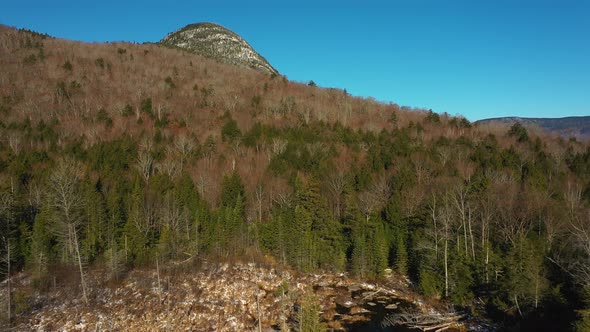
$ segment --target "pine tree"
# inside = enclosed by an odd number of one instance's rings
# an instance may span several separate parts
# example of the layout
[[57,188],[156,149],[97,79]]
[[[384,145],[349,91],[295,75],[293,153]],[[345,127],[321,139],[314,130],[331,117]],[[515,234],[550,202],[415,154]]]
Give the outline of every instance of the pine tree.
[[544,269],[543,265],[544,259],[544,250],[537,245],[536,241],[528,238],[522,237],[515,242],[506,255],[504,268],[505,274],[501,281],[501,286],[504,292],[504,300],[508,303],[512,303],[518,306],[521,312],[528,306],[537,308],[541,297],[545,291],[548,283],[544,275]]
[[395,249],[395,265],[396,269],[400,274],[404,275],[408,275],[408,257],[406,243],[404,234],[398,234]]
[[100,184],[90,180],[84,183],[83,193],[85,202],[85,217],[88,221],[85,230],[82,242],[83,251],[90,262],[92,262],[106,247],[106,237],[108,233],[107,227],[106,204],[104,197],[99,191],[98,186],[100,187]]
[[136,225],[132,219],[128,219],[124,227],[123,234],[123,239],[125,255],[126,261],[139,264],[144,263],[147,256],[147,248],[149,241],[145,233],[141,231]]
[[43,204],[39,213],[35,218],[31,239],[31,247],[29,259],[26,265],[29,267],[36,282],[41,282],[46,275],[48,265],[52,259],[52,250],[51,245],[52,237],[48,228],[52,219],[52,210],[45,204]]
[[199,225],[200,218],[198,218],[200,207],[202,203],[198,193],[192,180],[188,174],[184,173],[183,174],[175,186],[175,192],[176,200],[184,216],[183,223],[180,227],[182,230],[182,239],[188,243],[192,242],[192,247],[198,246],[199,230],[200,226]]
[[439,274],[429,268],[426,263],[422,263],[419,268],[418,277],[419,275],[419,288],[422,294],[431,297],[435,297],[440,296],[441,290],[441,284]]
[[389,236],[390,240],[391,256],[393,265],[398,272],[403,275],[408,275],[408,245],[407,243],[408,231],[406,222],[401,217],[401,208],[400,195],[399,194],[394,194],[388,202],[385,209],[385,216],[386,232]]
[[339,270],[343,269],[345,264],[344,239],[342,236],[342,225],[330,215],[327,203],[320,193],[318,183],[312,179],[307,186],[298,193],[298,205],[304,214],[308,214],[311,221],[311,235],[314,239],[312,245],[314,249],[311,254],[312,265],[335,270]]
[[577,319],[574,326],[574,331],[579,332],[585,332],[590,331],[590,289],[587,285],[582,287],[581,288],[581,292],[582,300],[584,303],[584,308],[577,310]]
[[226,207],[234,207],[239,196],[243,201],[245,198],[245,189],[239,174],[236,170],[230,174],[224,176],[221,187],[221,206]]
[[353,236],[352,252],[351,263],[351,269],[354,274],[362,278],[367,276],[368,272],[368,263],[369,259],[367,247],[366,238],[363,234],[359,232],[355,232]]
[[352,242],[351,269],[353,273],[361,278],[367,276],[371,269],[370,270],[371,253],[369,249],[368,237],[369,227],[366,223],[366,219],[359,213],[361,212],[350,207],[348,214],[349,222],[352,228],[351,234]]
[[299,311],[297,315],[297,319],[298,325],[296,330],[299,332],[322,332],[326,331],[326,325],[320,321],[320,316],[321,306],[315,295],[314,295],[312,291],[308,291],[303,294],[300,305]]
[[12,283],[13,263],[15,259],[15,253],[13,241],[13,232],[14,212],[15,202],[13,192],[5,192],[0,195],[0,270],[6,279],[3,283],[6,287],[3,291],[3,294],[6,300],[6,318],[9,324],[12,324],[13,314],[13,298]]
[[314,250],[314,245],[312,235],[312,223],[313,225],[312,215],[308,210],[299,205],[295,207],[293,222],[290,228],[289,233],[293,235],[292,246],[290,253],[292,260],[298,268],[304,271],[309,271],[316,266]]
[[381,220],[376,220],[377,225],[375,226],[373,246],[374,266],[373,271],[375,275],[379,276],[383,274],[388,265],[389,244],[387,243],[386,234]]
[[138,176],[134,181],[127,205],[127,219],[123,229],[122,241],[124,248],[126,260],[131,262],[142,263],[146,257],[148,244],[150,240],[151,226],[148,222],[148,218],[145,214],[144,206],[145,202],[145,197],[142,182]]
[[122,232],[125,222],[124,202],[123,198],[126,194],[122,184],[119,182],[111,186],[102,194],[105,198],[107,210],[107,237],[108,247],[120,247],[117,241],[121,238]]
[[226,236],[229,240],[228,246],[230,249],[232,254],[236,255],[239,251],[244,249],[247,245],[247,231],[244,219],[245,203],[243,198],[240,193],[235,200],[233,207],[228,209],[226,221]]

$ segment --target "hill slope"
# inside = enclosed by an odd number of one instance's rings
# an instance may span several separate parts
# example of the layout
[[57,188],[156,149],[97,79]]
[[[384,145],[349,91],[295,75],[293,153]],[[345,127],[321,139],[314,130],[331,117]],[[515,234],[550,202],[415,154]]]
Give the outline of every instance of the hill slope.
[[[441,298],[468,306],[484,301],[499,320],[524,326],[525,321],[548,330],[566,330],[576,318],[574,309],[582,309],[580,297],[590,281],[556,273],[552,260],[590,270],[590,251],[586,243],[590,233],[590,148],[580,142],[560,140],[529,130],[525,140],[509,133],[507,126],[473,126],[466,119],[350,96],[346,91],[299,84],[264,72],[221,63],[197,54],[152,44],[142,45],[124,43],[90,44],[63,40],[0,26],[0,235],[0,301],[13,298],[14,315],[0,311],[0,326],[9,326],[14,320],[45,329],[43,317],[56,317],[57,327],[83,323],[80,316],[64,314],[66,296],[91,315],[97,301],[107,301],[101,312],[118,312],[127,297],[107,294],[109,284],[132,296],[130,308],[149,291],[152,309],[141,307],[130,313],[139,324],[148,316],[165,323],[157,313],[176,318],[180,308],[204,329],[209,317],[219,326],[223,308],[236,308],[236,292],[252,312],[230,321],[254,330],[259,310],[251,292],[269,270],[235,272],[242,276],[202,288],[201,281],[215,275],[216,266],[190,280],[184,272],[193,272],[190,262],[226,262],[262,260],[314,275],[347,273],[362,280],[384,279],[390,268],[405,276],[431,301]],[[296,282],[311,288],[322,301],[321,310],[309,299],[310,317],[335,308],[342,319],[382,307],[381,299],[347,309],[349,300],[322,296],[322,291],[352,291],[362,299],[383,296],[383,290],[320,282],[316,286],[304,278],[277,288],[287,277],[277,273],[260,305],[263,312],[287,292],[289,309],[307,301]],[[238,283],[242,285],[222,299],[211,298],[202,306],[191,307],[194,299]],[[28,281],[17,285],[17,271],[24,271]],[[36,306],[36,297],[57,294]],[[264,315],[262,329],[276,324]],[[141,280],[149,282],[140,288],[134,288]],[[291,327],[297,323],[287,316]]]
[[537,126],[546,131],[557,134],[565,138],[574,137],[581,139],[590,139],[590,116],[577,116],[575,117],[551,118],[530,118],[512,117],[492,118],[478,121],[477,123],[483,123],[483,124],[496,122],[508,124],[510,125],[518,122],[526,126]]
[[200,23],[188,25],[181,29],[169,34],[159,42],[160,44],[171,47],[175,47],[197,53],[203,56],[215,59],[221,62],[247,67],[266,72],[270,74],[278,74],[277,70],[271,66],[269,62],[257,52],[243,39],[239,35],[228,29],[219,25],[212,23]]

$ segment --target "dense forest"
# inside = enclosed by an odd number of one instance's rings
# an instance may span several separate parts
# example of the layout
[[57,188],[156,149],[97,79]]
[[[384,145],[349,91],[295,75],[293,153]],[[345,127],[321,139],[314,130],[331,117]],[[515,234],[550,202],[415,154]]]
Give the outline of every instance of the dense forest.
[[321,88],[312,83],[291,83],[287,78],[224,65],[195,55],[150,44],[140,45],[125,43],[87,44],[56,39],[33,32],[0,27],[0,250],[3,293],[2,320],[6,325],[26,308],[26,292],[11,288],[10,276],[23,272],[31,276],[35,290],[41,292],[56,283],[70,283],[81,299],[87,299],[86,274],[96,270],[106,270],[105,281],[117,281],[129,270],[205,257],[211,260],[271,258],[277,263],[303,271],[345,271],[360,278],[380,278],[388,267],[409,278],[421,293],[467,308],[484,307],[490,316],[512,327],[534,329],[537,322],[546,328],[590,331],[590,147],[587,143],[553,137],[515,124],[510,127],[475,126],[464,118],[350,96],[345,90]]

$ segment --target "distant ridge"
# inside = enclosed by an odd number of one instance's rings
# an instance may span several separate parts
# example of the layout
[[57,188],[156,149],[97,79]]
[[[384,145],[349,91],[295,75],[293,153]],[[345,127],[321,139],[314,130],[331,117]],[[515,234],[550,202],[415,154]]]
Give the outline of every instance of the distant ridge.
[[160,44],[170,47],[178,48],[193,52],[209,58],[212,58],[221,62],[254,69],[273,74],[278,74],[277,70],[249,44],[236,33],[222,26],[212,23],[199,23],[195,24],[190,24],[176,31],[169,34],[159,42]]
[[552,118],[534,118],[512,117],[491,118],[477,121],[476,123],[488,124],[496,122],[501,123],[512,124],[518,122],[526,126],[537,126],[546,131],[557,134],[565,138],[575,137],[583,140],[590,139],[590,116],[570,116],[572,117]]

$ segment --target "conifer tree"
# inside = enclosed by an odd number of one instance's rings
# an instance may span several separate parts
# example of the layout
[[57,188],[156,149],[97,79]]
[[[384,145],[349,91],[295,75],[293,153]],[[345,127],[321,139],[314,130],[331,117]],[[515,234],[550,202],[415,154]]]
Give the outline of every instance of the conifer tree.
[[85,203],[85,218],[87,218],[87,225],[85,229],[83,241],[83,251],[90,262],[94,260],[106,247],[106,238],[109,233],[107,227],[106,203],[102,194],[97,187],[101,185],[90,180],[86,180],[83,186],[83,192]]
[[124,244],[125,256],[128,261],[139,263],[143,261],[147,253],[147,246],[150,240],[151,226],[148,217],[145,212],[145,197],[142,182],[139,177],[135,177],[127,204],[127,219],[123,228],[123,238],[121,242]]
[[311,266],[318,266],[331,269],[339,270],[343,268],[345,264],[344,244],[344,240],[342,236],[342,225],[330,215],[327,203],[324,198],[320,195],[318,183],[312,179],[305,189],[301,190],[298,196],[298,203],[302,214],[308,215],[311,220],[311,236],[313,237],[312,244],[315,249],[312,253]]
[[378,276],[382,275],[388,266],[389,252],[389,245],[387,240],[387,236],[381,220],[376,220],[376,224],[374,234],[374,243],[373,247],[374,263],[374,274]]
[[52,237],[49,229],[52,218],[52,211],[45,202],[41,207],[40,211],[35,218],[31,239],[31,248],[29,258],[27,265],[31,269],[33,277],[36,282],[42,281],[47,272],[48,266],[52,259],[52,250],[51,243]]
[[351,261],[351,268],[355,275],[362,277],[365,277],[369,272],[370,260],[371,258],[369,248],[370,243],[367,243],[367,234],[369,230],[369,227],[366,222],[366,219],[362,216],[355,203],[353,203],[348,205],[347,214],[347,222],[351,228],[351,244],[352,248]]
[[316,296],[314,295],[312,291],[308,291],[302,295],[300,304],[299,311],[297,315],[297,321],[298,325],[296,330],[299,332],[322,332],[326,331],[326,325],[320,321],[320,312],[321,308]]
[[294,216],[290,232],[293,236],[291,256],[296,266],[304,271],[309,271],[315,267],[315,263],[314,246],[312,234],[313,217],[311,213],[302,206],[299,205],[295,207]]
[[405,234],[401,233],[396,236],[397,240],[395,247],[395,267],[398,272],[403,275],[408,275],[408,256],[406,243],[405,238]]

